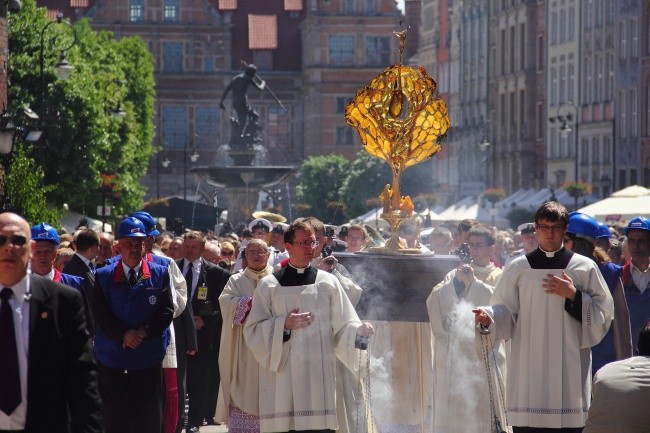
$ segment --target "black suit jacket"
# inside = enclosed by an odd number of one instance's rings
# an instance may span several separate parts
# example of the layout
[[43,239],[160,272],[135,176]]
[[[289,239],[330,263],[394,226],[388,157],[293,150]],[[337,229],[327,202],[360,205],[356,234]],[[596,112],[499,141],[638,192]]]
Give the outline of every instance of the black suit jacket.
[[30,278],[29,321],[28,392],[26,423],[26,433],[52,432],[63,433],[67,432],[78,433],[101,432],[101,406],[97,386],[97,372],[91,344],[91,339],[86,329],[82,297],[77,290],[32,274]]
[[81,277],[84,279],[84,285],[81,293],[84,305],[87,324],[90,333],[94,336],[94,328],[93,307],[92,303],[93,299],[94,279],[94,274],[90,268],[86,265],[84,261],[75,254],[65,266],[62,272],[71,275]]
[[[201,258],[201,268],[197,285],[191,300],[192,309],[194,316],[201,316],[204,322],[204,327],[197,332],[198,350],[210,350],[213,344],[215,332],[221,332],[222,319],[218,300],[231,274],[224,269]],[[204,285],[208,288],[206,300],[198,300],[198,288]],[[185,260],[180,258],[177,263],[182,272],[184,272]],[[206,307],[207,302],[211,304],[212,314],[205,310],[211,309]],[[191,294],[191,287],[188,287],[188,300]]]

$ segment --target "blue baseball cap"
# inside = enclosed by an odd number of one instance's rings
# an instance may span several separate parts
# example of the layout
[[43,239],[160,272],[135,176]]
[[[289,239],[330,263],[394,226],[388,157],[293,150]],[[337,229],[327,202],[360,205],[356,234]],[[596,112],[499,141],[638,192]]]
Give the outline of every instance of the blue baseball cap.
[[139,219],[132,217],[126,217],[120,224],[117,231],[116,238],[131,237],[146,237],[146,230],[143,223]]
[[130,216],[135,218],[141,221],[145,228],[147,236],[157,236],[161,234],[156,227],[156,223],[154,219],[148,212],[144,211],[138,211],[131,214]]
[[55,228],[43,222],[35,226],[31,227],[31,240],[36,241],[45,241],[53,243],[55,246],[59,246],[60,242],[59,236]]

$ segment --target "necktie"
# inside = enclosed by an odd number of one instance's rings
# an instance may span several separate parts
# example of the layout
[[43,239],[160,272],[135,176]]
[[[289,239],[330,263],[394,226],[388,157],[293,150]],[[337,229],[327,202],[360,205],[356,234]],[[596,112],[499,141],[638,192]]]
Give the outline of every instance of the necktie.
[[129,271],[129,284],[132,286],[134,286],[137,282],[135,270],[132,268],[130,268]]
[[5,414],[10,415],[21,402],[21,392],[19,371],[18,356],[12,309],[9,304],[9,300],[14,292],[9,288],[4,288],[0,293],[0,298],[2,301],[0,307],[0,408]]
[[187,289],[191,298],[193,294],[192,290],[193,278],[193,267],[191,261],[186,272],[185,278],[187,286]]

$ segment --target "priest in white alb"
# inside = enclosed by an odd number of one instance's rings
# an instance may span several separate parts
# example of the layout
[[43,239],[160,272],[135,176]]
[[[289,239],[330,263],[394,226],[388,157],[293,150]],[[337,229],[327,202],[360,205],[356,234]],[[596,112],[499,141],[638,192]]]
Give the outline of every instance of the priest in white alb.
[[474,309],[476,321],[491,330],[497,339],[512,340],[507,363],[508,373],[506,389],[508,421],[515,433],[559,432],[579,433],[585,425],[591,397],[591,347],[597,344],[606,334],[613,318],[614,307],[612,298],[600,271],[592,260],[563,248],[563,237],[567,229],[569,216],[565,207],[556,202],[546,202],[538,209],[535,216],[536,232],[539,242],[539,249],[513,260],[502,274],[497,284],[491,306]]
[[265,242],[259,239],[251,239],[244,250],[245,265],[243,270],[232,275],[219,298],[223,321],[219,357],[219,367],[221,378],[221,389],[216,418],[217,422],[227,422],[229,433],[252,433],[259,432],[259,371],[261,367],[246,344],[243,335],[243,328],[251,308],[253,295],[260,280],[271,273],[271,268],[268,264],[270,253],[269,248]]
[[360,357],[358,348],[363,345],[362,338],[372,335],[373,329],[370,324],[361,322],[339,282],[335,277],[310,265],[317,243],[312,227],[304,222],[294,222],[285,232],[285,243],[291,259],[288,265],[261,280],[254,294],[251,312],[244,326],[244,338],[260,365],[259,402],[261,432],[332,432],[338,429],[336,405],[336,357],[340,359],[351,369],[358,368]]

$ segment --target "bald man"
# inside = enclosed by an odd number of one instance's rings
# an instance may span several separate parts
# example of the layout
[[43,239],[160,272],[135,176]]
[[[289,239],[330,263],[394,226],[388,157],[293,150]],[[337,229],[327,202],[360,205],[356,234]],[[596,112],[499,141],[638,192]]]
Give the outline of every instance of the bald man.
[[0,430],[35,432],[44,431],[82,433],[101,432],[100,400],[97,392],[96,367],[91,346],[91,340],[86,328],[81,294],[75,289],[27,272],[34,245],[28,223],[21,216],[11,213],[1,213],[0,218],[0,300],[0,376]]

